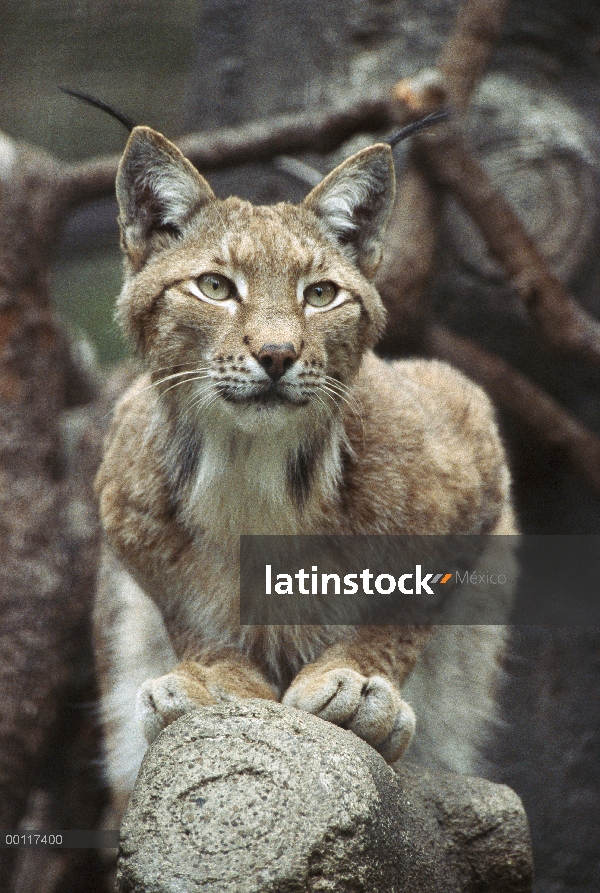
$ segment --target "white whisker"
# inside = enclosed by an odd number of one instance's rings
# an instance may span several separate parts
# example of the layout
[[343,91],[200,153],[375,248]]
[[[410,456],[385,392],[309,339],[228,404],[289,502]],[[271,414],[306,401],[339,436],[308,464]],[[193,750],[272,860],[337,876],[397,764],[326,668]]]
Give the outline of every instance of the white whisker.
[[342,385],[330,376],[326,376],[326,382],[318,382],[318,387],[329,395],[333,400],[333,395],[347,405],[349,409],[361,424],[363,444],[366,442],[366,431],[363,412],[360,402],[354,393],[348,389],[348,393],[344,393],[336,390],[335,385]]
[[[185,384],[189,384],[207,379],[212,380],[213,376],[209,374],[204,373],[204,374],[194,376],[194,377],[183,380],[171,385],[163,391],[159,391],[159,395],[162,397],[168,392],[175,388]],[[162,380],[160,383],[162,384]]]
[[325,376],[325,383],[340,393],[340,395],[344,397],[348,405],[352,405],[356,414],[361,415],[363,414],[363,408],[359,399],[354,390],[349,387],[338,380],[330,376]]
[[[318,415],[321,416],[323,412],[323,409],[327,409],[321,399],[317,403],[316,396],[313,391],[308,397],[309,404],[316,409]],[[330,427],[323,422],[319,422],[319,428],[325,432],[325,433],[329,433]]]
[[196,415],[203,410],[205,410],[217,400],[219,396],[219,392],[206,383],[204,391],[205,392],[195,395],[196,399],[191,401],[186,408],[186,414],[195,413]]
[[332,410],[315,390],[311,391],[311,396],[318,401],[321,406],[322,406],[326,416],[330,421],[334,419],[334,415]]
[[[209,367],[206,368],[194,369],[184,371],[165,376],[153,382],[135,393],[136,397],[146,392],[159,387],[165,383],[176,378],[181,378],[184,376],[190,376],[203,375],[208,371]],[[184,383],[189,379],[185,379]]]

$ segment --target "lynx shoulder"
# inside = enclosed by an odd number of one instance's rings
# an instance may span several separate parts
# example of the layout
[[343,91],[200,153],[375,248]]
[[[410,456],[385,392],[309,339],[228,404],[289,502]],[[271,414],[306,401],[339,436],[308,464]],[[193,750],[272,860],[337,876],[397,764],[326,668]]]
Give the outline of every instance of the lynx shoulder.
[[[349,158],[324,179],[299,206],[257,207],[235,198],[217,201],[206,181],[171,143],[147,127],[134,129],[120,166],[117,185],[126,275],[117,315],[139,358],[143,374],[118,405],[96,485],[107,539],[141,600],[149,596],[159,609],[176,665],[143,683],[137,695],[137,715],[148,741],[181,713],[219,700],[241,697],[275,698],[352,729],[392,762],[404,754],[413,734],[416,715],[400,693],[423,648],[427,679],[414,672],[418,722],[433,741],[436,717],[425,718],[428,688],[446,692],[449,673],[435,663],[436,637],[425,627],[340,628],[326,627],[241,628],[239,623],[237,566],[239,535],[246,533],[358,534],[507,533],[513,531],[508,472],[490,405],[484,394],[454,369],[434,361],[384,362],[371,353],[386,317],[372,278],[381,257],[382,239],[394,196],[394,171],[389,145],[375,145]],[[472,767],[485,713],[491,710],[501,630],[462,628],[441,645],[445,661],[463,660],[471,710],[457,708],[457,693],[434,697],[445,736],[438,749],[438,762],[462,769]],[[102,592],[97,616],[107,617]],[[106,670],[107,686],[114,690],[115,678]],[[116,586],[104,587],[115,599]]]

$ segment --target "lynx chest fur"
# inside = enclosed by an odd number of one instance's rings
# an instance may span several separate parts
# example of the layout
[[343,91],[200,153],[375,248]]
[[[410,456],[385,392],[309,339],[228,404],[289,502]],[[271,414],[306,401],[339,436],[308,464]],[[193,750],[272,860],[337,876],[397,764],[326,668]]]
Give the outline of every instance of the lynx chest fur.
[[[276,698],[354,730],[392,762],[404,752],[414,732],[415,715],[399,693],[432,632],[426,628],[240,628],[238,610],[239,534],[269,533],[408,534],[510,532],[509,476],[490,407],[483,393],[451,368],[435,362],[384,363],[370,351],[384,325],[384,309],[371,280],[381,257],[381,242],[394,197],[394,175],[390,147],[375,144],[339,165],[299,206],[256,207],[234,198],[218,201],[206,182],[170,142],[147,128],[134,129],[116,181],[127,275],[117,314],[137,353],[144,373],[118,405],[97,484],[104,527],[111,550],[97,612],[106,710],[126,712],[114,691],[125,691],[114,666],[118,637],[132,634],[114,600],[141,610],[149,595],[161,614],[161,654],[173,657],[160,676],[138,665],[119,670],[143,683],[136,697],[138,719],[148,741],[181,713],[219,700],[246,697]],[[441,753],[464,742],[453,768],[469,768],[483,724],[459,709],[451,693],[444,705],[438,690],[443,673],[433,659],[435,636],[423,654],[423,682],[415,671],[415,689],[446,726],[457,725],[452,742],[439,742],[437,763],[453,764]],[[489,714],[501,631],[461,628],[438,639],[445,661],[462,660],[466,677],[481,689],[476,709]],[[434,718],[423,721],[424,739],[434,736]]]

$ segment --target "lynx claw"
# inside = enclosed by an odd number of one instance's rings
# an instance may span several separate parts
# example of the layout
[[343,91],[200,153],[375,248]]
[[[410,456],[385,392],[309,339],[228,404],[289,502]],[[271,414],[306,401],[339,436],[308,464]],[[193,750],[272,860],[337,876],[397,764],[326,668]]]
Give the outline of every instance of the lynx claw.
[[386,678],[379,676],[366,677],[347,667],[328,670],[315,670],[301,675],[288,690],[283,699],[284,704],[313,714],[352,731],[380,752],[387,762],[393,762],[400,758],[411,741],[415,726],[415,715],[410,705],[403,701],[397,689]]
[[172,672],[161,677],[147,680],[143,683],[138,691],[136,701],[136,717],[149,744],[151,744],[165,727],[184,714],[198,708],[215,702],[215,698],[211,696],[208,690],[197,684],[191,686],[188,680],[176,673]]

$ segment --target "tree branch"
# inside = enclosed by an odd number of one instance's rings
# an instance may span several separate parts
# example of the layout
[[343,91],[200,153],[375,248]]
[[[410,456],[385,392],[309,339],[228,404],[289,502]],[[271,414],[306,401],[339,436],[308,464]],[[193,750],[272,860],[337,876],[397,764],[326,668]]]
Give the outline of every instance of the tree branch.
[[575,419],[552,398],[535,386],[528,378],[502,359],[487,352],[468,339],[460,337],[443,326],[432,326],[427,332],[427,347],[430,354],[451,363],[482,385],[497,406],[501,407],[515,416],[542,442],[561,449],[592,487],[600,493],[600,438],[589,431]]
[[479,228],[490,251],[501,263],[511,284],[515,287],[532,319],[539,328],[548,344],[557,349],[577,355],[596,366],[600,366],[600,324],[577,303],[553,272],[518,216],[500,190],[496,188],[456,123],[441,125],[437,132],[418,134],[418,145],[436,182],[453,193]]
[[[449,121],[432,130],[415,136],[415,145],[436,183],[453,193],[478,226],[490,251],[504,267],[508,278],[519,294],[529,314],[540,329],[548,344],[563,351],[576,354],[595,365],[600,365],[600,323],[579,306],[555,274],[509,203],[495,186],[456,122]],[[457,25],[441,56],[438,69],[424,71],[414,78],[401,81],[393,88],[393,96],[398,105],[398,121],[402,123],[416,119],[446,105],[449,97],[460,109],[464,108],[492,51],[493,44],[499,33],[506,0],[465,0],[457,21]]]
[[[425,292],[432,278],[438,237],[439,199],[413,151],[398,184],[396,203],[386,234],[383,260],[377,276],[376,283],[388,312],[388,324],[379,348],[387,355],[397,355],[405,351],[418,351],[431,311]],[[492,53],[508,0],[465,0],[439,60],[437,69],[427,69],[415,78],[399,81],[391,91],[396,107],[398,124],[408,123],[443,107],[450,98],[455,108],[464,109]]]
[[469,100],[488,64],[501,31],[505,12],[511,0],[464,0],[458,14],[455,27],[446,44],[437,64],[437,68],[445,78],[449,96],[453,107],[462,111],[467,107]]

